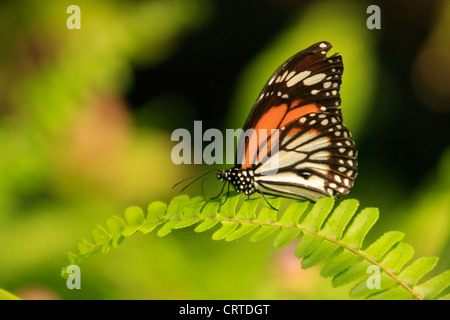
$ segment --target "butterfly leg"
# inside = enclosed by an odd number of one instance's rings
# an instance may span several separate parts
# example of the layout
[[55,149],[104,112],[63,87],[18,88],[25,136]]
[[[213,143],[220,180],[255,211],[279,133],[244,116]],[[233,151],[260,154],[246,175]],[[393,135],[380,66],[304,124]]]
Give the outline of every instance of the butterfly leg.
[[262,191],[257,190],[258,193],[261,194],[264,199],[269,206],[274,210],[278,211],[278,209],[274,208],[267,199]]
[[220,192],[218,195],[210,199],[211,200],[213,200],[219,198],[220,195],[222,194],[226,184],[224,183]]
[[230,191],[230,183],[226,183],[228,184],[227,193],[227,195],[225,199],[219,206],[219,208],[224,204],[225,204],[228,199]]

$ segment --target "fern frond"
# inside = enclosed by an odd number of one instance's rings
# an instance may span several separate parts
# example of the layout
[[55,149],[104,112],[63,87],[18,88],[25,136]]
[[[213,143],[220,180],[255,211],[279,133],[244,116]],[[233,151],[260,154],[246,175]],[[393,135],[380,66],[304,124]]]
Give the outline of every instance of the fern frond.
[[[194,232],[203,232],[221,225],[212,235],[213,240],[233,241],[251,233],[250,241],[257,241],[275,234],[273,243],[276,248],[280,248],[301,237],[295,253],[301,260],[301,268],[308,268],[324,262],[321,272],[322,277],[330,277],[333,286],[355,283],[349,294],[354,298],[379,299],[434,299],[450,285],[450,269],[423,283],[417,283],[436,266],[438,257],[426,257],[418,259],[408,265],[414,254],[414,249],[409,244],[402,242],[405,234],[395,231],[387,232],[371,244],[362,249],[364,238],[380,216],[377,208],[365,208],[357,214],[359,204],[357,200],[344,200],[336,208],[334,198],[323,198],[318,201],[308,210],[309,204],[301,201],[293,202],[282,212],[278,212],[265,203],[259,208],[262,199],[251,199],[240,202],[240,196],[231,196],[224,205],[220,206],[221,201],[206,202],[200,197],[190,198],[184,195],[173,198],[169,205],[158,201],[149,204],[146,216],[140,207],[130,207],[125,212],[124,219],[115,215],[106,221],[106,229],[97,225],[91,232],[92,242],[82,239],[76,243],[77,253],[68,252],[69,265],[79,264],[97,252],[107,253],[111,247],[117,247],[127,237],[138,231],[146,234],[158,227],[157,235],[162,237],[177,229],[185,228],[197,224]],[[380,288],[369,289],[368,282],[372,274],[368,271],[370,266],[376,266],[380,272]],[[270,198],[272,207],[280,208],[281,198]],[[68,276],[65,266],[61,272],[64,277]]]

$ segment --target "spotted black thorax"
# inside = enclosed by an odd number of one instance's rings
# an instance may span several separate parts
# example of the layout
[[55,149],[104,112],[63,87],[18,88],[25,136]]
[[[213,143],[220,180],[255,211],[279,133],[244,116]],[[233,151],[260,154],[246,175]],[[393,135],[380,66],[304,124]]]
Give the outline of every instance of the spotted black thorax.
[[221,181],[226,181],[230,182],[238,193],[243,193],[247,195],[251,195],[256,191],[255,188],[254,174],[253,169],[242,169],[236,167],[226,170],[219,170],[217,174],[217,178]]

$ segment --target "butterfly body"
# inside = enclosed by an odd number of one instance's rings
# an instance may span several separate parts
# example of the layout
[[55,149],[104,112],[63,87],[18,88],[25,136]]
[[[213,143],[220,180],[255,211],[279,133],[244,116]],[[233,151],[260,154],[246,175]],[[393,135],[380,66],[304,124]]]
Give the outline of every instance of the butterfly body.
[[[330,43],[324,41],[315,44],[295,55],[278,68],[266,84],[252,109],[243,129],[252,131],[245,141],[241,154],[237,154],[235,167],[227,170],[221,170],[216,174],[219,180],[230,183],[238,193],[252,194],[256,192],[260,193],[313,201],[325,196],[337,197],[348,193],[357,174],[357,153],[351,134],[343,123],[341,110],[340,87],[342,80],[343,65],[341,55],[326,56],[331,47]],[[277,162],[275,168],[272,158],[275,154]]]
[[226,170],[219,170],[217,174],[217,178],[222,182],[227,181],[232,184],[235,189],[238,193],[244,193],[247,195],[253,194],[256,190],[255,186],[254,173],[252,169],[243,169],[236,167]]

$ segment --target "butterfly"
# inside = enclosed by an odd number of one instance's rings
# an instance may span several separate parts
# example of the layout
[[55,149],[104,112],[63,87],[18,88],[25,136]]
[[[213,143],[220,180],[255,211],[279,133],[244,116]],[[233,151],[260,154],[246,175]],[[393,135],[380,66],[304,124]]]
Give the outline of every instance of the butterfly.
[[[253,131],[242,144],[242,152],[236,156],[235,167],[225,170],[219,170],[216,175],[219,180],[233,186],[236,191],[248,195],[258,193],[262,195],[273,195],[316,202],[321,197],[329,196],[334,198],[348,194],[354,182],[358,169],[356,148],[350,132],[343,123],[340,94],[340,87],[342,82],[343,66],[342,57],[336,53],[328,57],[327,54],[332,46],[329,42],[321,41],[296,54],[279,67],[267,82],[250,112],[243,128],[244,132]],[[271,160],[274,155],[277,159],[275,169]],[[266,136],[258,135],[264,131]]]

